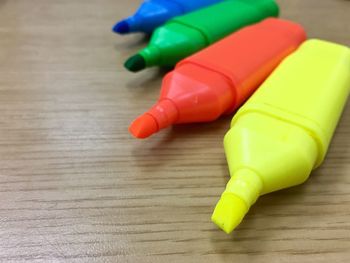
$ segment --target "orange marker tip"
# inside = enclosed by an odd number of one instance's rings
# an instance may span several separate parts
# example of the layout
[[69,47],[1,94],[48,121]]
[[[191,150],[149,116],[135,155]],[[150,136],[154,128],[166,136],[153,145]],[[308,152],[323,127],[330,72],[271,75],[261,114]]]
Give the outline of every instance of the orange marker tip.
[[135,120],[133,122],[130,126],[129,128],[129,132],[135,137],[140,139],[144,139],[147,138],[158,131],[158,125],[156,121],[151,115],[146,113],[142,115]]

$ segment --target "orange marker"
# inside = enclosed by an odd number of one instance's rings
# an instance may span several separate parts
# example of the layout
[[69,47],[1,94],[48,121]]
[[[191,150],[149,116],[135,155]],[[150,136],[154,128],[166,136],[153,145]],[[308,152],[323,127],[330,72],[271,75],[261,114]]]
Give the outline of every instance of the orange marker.
[[269,18],[257,24],[245,28],[186,59],[177,64],[175,70],[167,74],[164,79],[160,97],[157,103],[149,111],[138,118],[131,124],[129,130],[136,138],[146,138],[162,129],[174,124],[212,121],[224,114],[229,114],[236,110],[259,86],[282,60],[296,49],[306,38],[305,32],[301,26],[289,21],[273,18]]

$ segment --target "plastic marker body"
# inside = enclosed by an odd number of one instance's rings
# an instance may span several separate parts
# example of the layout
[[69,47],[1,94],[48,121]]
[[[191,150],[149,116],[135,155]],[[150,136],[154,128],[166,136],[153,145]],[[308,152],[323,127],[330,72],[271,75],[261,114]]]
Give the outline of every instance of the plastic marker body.
[[217,225],[227,233],[231,232],[241,221],[244,216],[260,195],[297,185],[303,183],[314,169],[321,165],[347,99],[350,88],[350,48],[318,40],[311,40],[306,42],[293,54],[288,56],[245,105],[241,108],[233,119],[231,130],[225,135],[224,144],[231,178],[214,211],[212,219]]
[[165,76],[159,101],[147,112],[134,121],[129,130],[136,138],[145,138],[156,132],[173,124],[185,123],[206,122],[212,121],[224,114],[230,114],[247,99],[285,57],[295,50],[306,38],[303,28],[297,24],[289,21],[273,18],[269,18],[255,25],[249,26],[237,32],[179,63],[174,70]]
[[147,67],[158,66],[173,66],[182,59],[200,50],[233,32],[243,27],[260,21],[268,17],[278,16],[279,9],[274,0],[227,0],[189,14],[172,19],[166,24],[155,31],[148,46],[137,54],[128,59],[124,66],[129,70],[136,72]]
[[178,16],[191,12],[222,1],[224,0],[145,0],[141,5],[135,14],[119,22],[113,27],[113,31],[119,34],[124,34],[138,32],[142,32],[150,34],[158,27],[162,25],[167,21],[172,18]]

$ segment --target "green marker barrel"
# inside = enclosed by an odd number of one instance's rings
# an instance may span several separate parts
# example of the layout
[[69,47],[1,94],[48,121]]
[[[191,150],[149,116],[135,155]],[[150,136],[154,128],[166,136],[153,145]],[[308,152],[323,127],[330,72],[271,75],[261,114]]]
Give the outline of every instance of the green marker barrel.
[[228,0],[223,2],[171,20],[163,26],[157,29],[154,33],[148,46],[137,54],[128,59],[124,66],[131,71],[136,72],[148,67],[157,66],[173,66],[182,59],[206,47],[235,31],[245,26],[256,23],[268,17],[277,17],[279,13],[279,8],[274,0]]

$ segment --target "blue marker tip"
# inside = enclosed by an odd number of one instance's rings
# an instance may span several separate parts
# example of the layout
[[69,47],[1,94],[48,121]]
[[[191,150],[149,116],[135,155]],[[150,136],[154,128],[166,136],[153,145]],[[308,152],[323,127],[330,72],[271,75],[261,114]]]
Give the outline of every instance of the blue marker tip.
[[113,31],[116,33],[121,34],[125,34],[129,33],[130,29],[128,23],[124,20],[123,20],[119,22],[113,27]]

